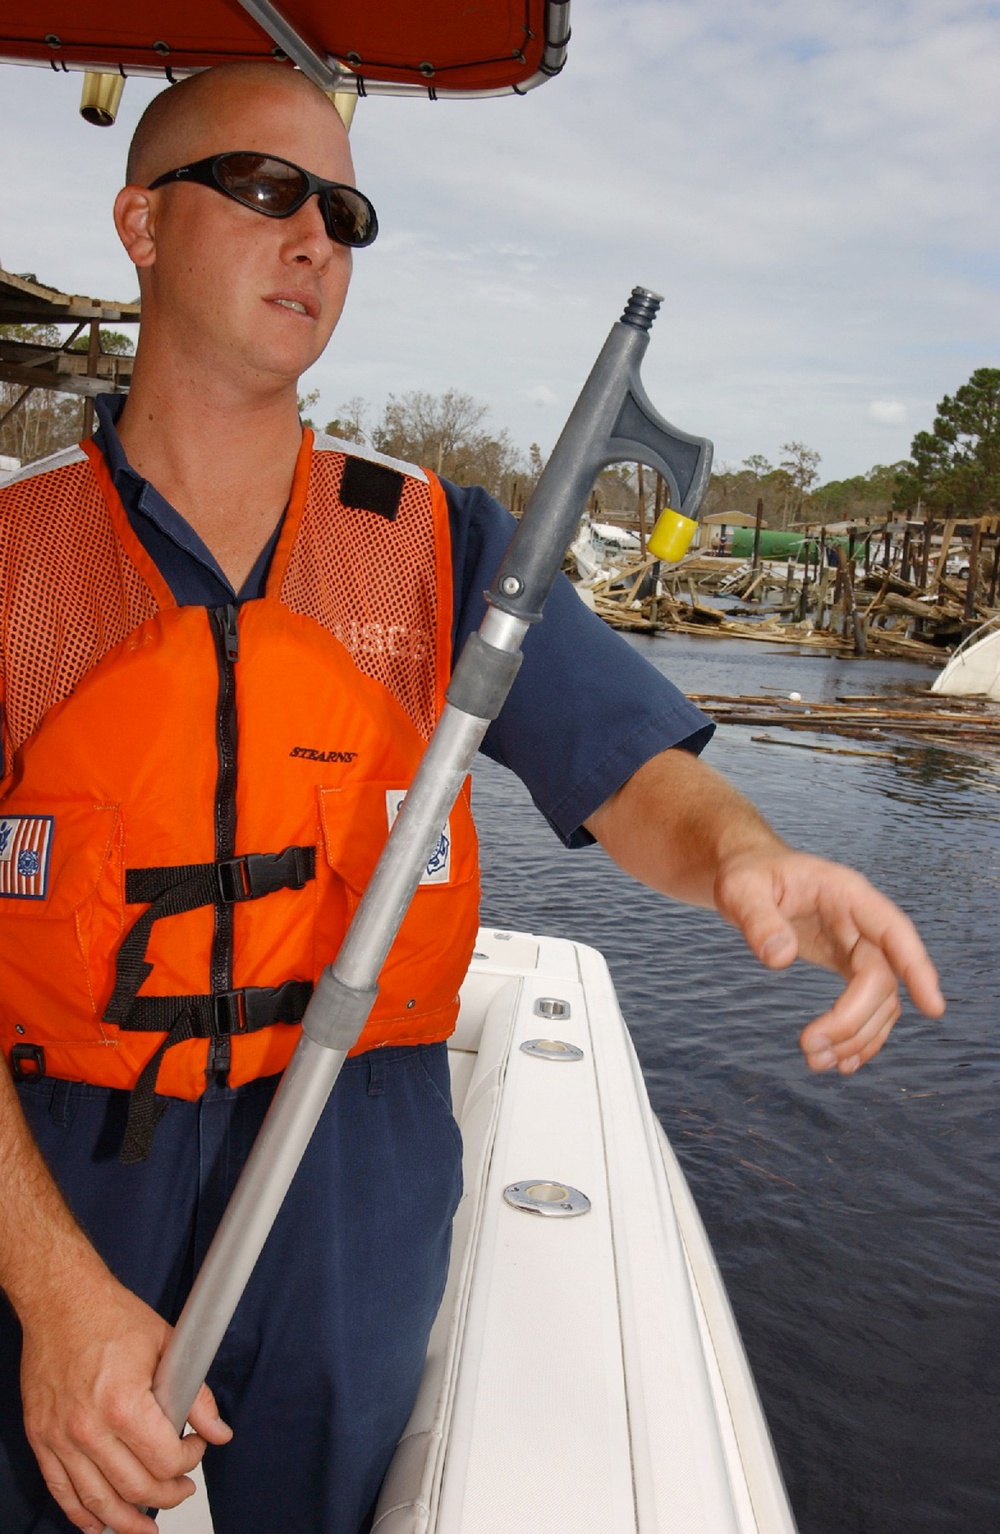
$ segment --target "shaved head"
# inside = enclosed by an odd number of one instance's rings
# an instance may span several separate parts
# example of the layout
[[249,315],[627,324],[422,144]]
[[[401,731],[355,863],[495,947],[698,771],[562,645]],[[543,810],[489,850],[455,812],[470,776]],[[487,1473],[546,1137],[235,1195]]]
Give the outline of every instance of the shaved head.
[[339,115],[327,96],[302,73],[278,62],[229,62],[187,77],[158,94],[145,110],[135,130],[128,154],[126,177],[129,185],[148,186],[157,176],[206,154],[250,147],[243,144],[216,144],[211,141],[221,107],[236,100],[250,101],[255,93],[287,92],[290,112],[306,101],[330,111],[332,133],[343,135],[344,131]]

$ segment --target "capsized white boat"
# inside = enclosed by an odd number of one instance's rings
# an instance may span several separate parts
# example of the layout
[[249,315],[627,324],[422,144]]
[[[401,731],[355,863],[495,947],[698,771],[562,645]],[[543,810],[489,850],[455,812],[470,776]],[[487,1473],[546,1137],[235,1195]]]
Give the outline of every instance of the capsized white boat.
[[617,577],[621,569],[636,562],[640,558],[641,547],[638,535],[627,529],[615,525],[585,519],[568,551],[575,561],[578,576],[581,581],[612,580]]
[[[594,949],[567,941],[483,928],[463,991],[459,1025],[450,1043],[454,1103],[465,1141],[465,1194],[457,1214],[450,1277],[430,1342],[421,1392],[384,1484],[374,1527],[381,1534],[794,1534],[794,1524],[762,1411],[718,1269],[682,1172],[652,1110],[604,959]],[[203,1534],[211,1528],[203,1502],[160,1517],[164,1534]]]
[[931,692],[948,696],[983,696],[1000,703],[1000,615],[993,617],[971,633],[955,651],[932,684]]

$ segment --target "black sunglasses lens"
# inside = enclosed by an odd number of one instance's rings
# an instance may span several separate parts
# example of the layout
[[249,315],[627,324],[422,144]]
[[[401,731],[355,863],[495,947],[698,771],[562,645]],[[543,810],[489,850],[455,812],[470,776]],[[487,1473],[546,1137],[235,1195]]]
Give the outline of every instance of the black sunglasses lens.
[[214,172],[222,188],[236,200],[266,215],[282,217],[294,212],[308,194],[308,183],[300,170],[285,162],[260,155],[236,153],[222,156],[215,162]]
[[363,195],[345,187],[325,188],[321,195],[321,203],[328,233],[333,240],[348,246],[358,248],[369,244],[374,240],[378,227],[373,207]]
[[[222,190],[242,204],[268,216],[282,218],[293,214],[311,195],[310,178],[296,165],[271,157],[252,153],[232,152],[220,156],[212,163],[212,174]],[[364,196],[349,187],[324,186],[319,194],[326,228],[331,239],[350,247],[361,247],[372,243],[379,229],[374,209]]]

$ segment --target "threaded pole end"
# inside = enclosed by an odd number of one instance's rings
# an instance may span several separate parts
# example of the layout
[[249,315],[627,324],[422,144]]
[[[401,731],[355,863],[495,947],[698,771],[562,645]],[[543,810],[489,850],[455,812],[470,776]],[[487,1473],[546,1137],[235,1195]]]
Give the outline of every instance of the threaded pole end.
[[664,297],[642,287],[636,287],[632,290],[621,321],[643,331],[649,332]]

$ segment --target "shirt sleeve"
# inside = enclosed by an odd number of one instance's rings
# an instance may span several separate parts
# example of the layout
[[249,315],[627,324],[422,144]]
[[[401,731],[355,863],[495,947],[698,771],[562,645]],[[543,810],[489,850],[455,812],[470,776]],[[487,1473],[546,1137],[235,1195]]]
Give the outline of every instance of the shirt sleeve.
[[[531,628],[523,644],[524,659],[501,715],[488,729],[481,751],[522,778],[540,812],[567,846],[584,846],[594,841],[582,822],[651,757],[673,746],[699,753],[714,733],[714,725],[674,685],[584,605],[564,576],[560,576],[547,602],[543,620]],[[486,606],[484,598],[516,525],[514,518],[480,488],[460,488],[444,482],[450,512],[455,602],[453,653],[456,659],[469,634],[479,628]]]

